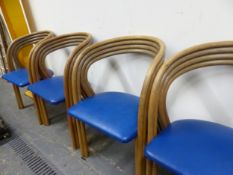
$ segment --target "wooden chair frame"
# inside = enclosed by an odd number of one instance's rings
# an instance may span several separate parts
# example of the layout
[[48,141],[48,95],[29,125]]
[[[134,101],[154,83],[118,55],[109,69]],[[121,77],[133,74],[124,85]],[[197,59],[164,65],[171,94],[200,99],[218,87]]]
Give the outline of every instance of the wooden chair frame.
[[[144,82],[140,97],[139,112],[138,116],[140,125],[139,131],[145,131],[147,124],[146,117],[141,117],[147,114],[147,110],[152,83],[152,79],[153,80],[159,68],[163,62],[163,58],[165,47],[162,41],[157,38],[148,36],[125,36],[111,39],[94,44],[83,51],[78,57],[75,61],[72,73],[72,79],[71,83],[72,91],[72,96],[73,104],[77,103],[83,98],[89,97],[94,95],[94,92],[89,83],[87,77],[88,71],[91,65],[96,62],[102,59],[115,55],[130,53],[140,53],[148,55],[152,57],[153,61],[147,72]],[[139,136],[136,142],[136,147],[135,151],[136,155],[136,174],[141,175],[144,170],[142,166],[145,161],[143,154],[143,144],[137,144],[143,142],[140,140],[146,140],[146,133],[139,132]],[[76,120],[77,129],[79,134],[79,140],[81,153],[82,157],[88,157],[88,148],[85,127],[84,123],[78,120]]]
[[[71,71],[73,67],[73,64],[79,53],[86,47],[92,43],[92,36],[88,33],[81,32],[79,33],[75,33],[67,34],[59,36],[52,38],[40,43],[40,44],[35,50],[30,61],[29,71],[30,77],[30,83],[34,83],[42,79],[46,79],[52,76],[48,71],[45,61],[48,54],[57,50],[72,46],[76,46],[72,52],[68,58],[65,68],[64,73],[64,79],[65,101],[67,109],[71,106],[70,98],[71,99],[70,95],[71,87],[69,86],[71,79]],[[40,122],[45,125],[49,125],[48,115],[46,109],[45,103],[43,99],[33,93],[33,97],[39,118]],[[79,146],[76,132],[76,128],[74,126],[74,122],[72,118],[68,117],[68,127],[71,135],[73,147],[75,150]]]
[[[166,61],[160,69],[153,83],[152,89],[149,102],[148,116],[147,139],[147,144],[157,135],[159,130],[167,127],[170,123],[167,111],[166,104],[166,99],[169,88],[174,80],[187,72],[200,68],[205,67],[220,65],[233,65],[233,41],[225,41],[219,42],[208,43],[192,47],[181,52],[172,57]],[[150,161],[147,161],[146,172],[147,170],[147,175],[154,174],[158,173],[156,166]]]
[[[32,45],[36,46],[38,44],[42,41],[47,39],[53,36],[53,33],[50,31],[39,31],[41,32],[37,32],[26,35],[19,38],[13,41],[13,42],[9,47],[7,53],[7,61],[9,69],[9,71],[13,71],[17,69],[17,68],[21,68],[23,67],[20,63],[18,59],[18,55],[21,49],[22,49],[28,46]],[[15,85],[13,85],[14,92],[16,97],[18,108],[20,109],[24,108],[24,106],[20,91],[19,87]],[[35,48],[36,47],[33,47],[30,52],[29,57],[30,60],[30,56],[33,52]]]

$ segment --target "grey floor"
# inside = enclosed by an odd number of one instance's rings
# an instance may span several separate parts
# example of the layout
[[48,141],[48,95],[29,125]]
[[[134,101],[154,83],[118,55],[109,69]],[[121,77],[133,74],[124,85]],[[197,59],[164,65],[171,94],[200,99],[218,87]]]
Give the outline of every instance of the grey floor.
[[[63,104],[58,106],[48,106],[49,114],[51,118],[51,123],[50,127],[38,125],[37,119],[34,107],[31,105],[32,101],[28,97],[24,97],[24,102],[30,106],[22,110],[17,109],[15,98],[11,85],[0,79],[0,115],[10,127],[16,135],[17,135],[30,145],[43,157],[44,157],[60,171],[63,175],[118,175],[125,174],[129,175],[134,174],[134,143],[126,144],[120,144],[102,135],[98,132],[94,130],[88,129],[88,138],[91,152],[91,156],[85,160],[82,159],[78,150],[74,151],[71,146],[67,126],[65,114],[65,109]],[[30,170],[15,152],[10,147],[8,143],[0,145],[0,175],[28,175],[33,174]]]

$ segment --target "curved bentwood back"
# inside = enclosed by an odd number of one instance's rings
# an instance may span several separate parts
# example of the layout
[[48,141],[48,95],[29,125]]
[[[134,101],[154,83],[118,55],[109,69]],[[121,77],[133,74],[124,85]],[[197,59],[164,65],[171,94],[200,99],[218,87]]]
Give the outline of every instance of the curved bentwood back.
[[170,123],[169,119],[166,106],[166,99],[168,90],[174,80],[187,72],[200,68],[204,67],[222,65],[233,65],[233,41],[225,41],[219,42],[208,43],[192,47],[181,52],[177,54],[171,58],[167,60],[161,68],[153,84],[150,100],[149,111],[148,121],[149,119],[148,132],[148,140],[150,140],[156,133],[158,129],[155,124],[158,120],[161,128],[165,128]]
[[[36,44],[40,44],[38,43],[44,40],[54,36],[54,34],[50,31],[39,31],[41,32],[37,32],[26,35],[19,38],[13,41],[13,42],[8,49],[7,54],[7,61],[9,66],[9,70],[12,71],[18,68],[23,67],[23,65],[21,65],[18,58],[18,53],[19,55],[20,50],[28,46]],[[34,50],[33,48],[30,53],[30,56]]]
[[29,69],[30,67],[30,72],[31,82],[35,82],[40,80],[42,78],[47,78],[51,76],[46,66],[46,58],[48,54],[57,50],[73,46],[75,47],[73,51],[71,53],[67,61],[68,61],[66,65],[64,73],[66,73],[66,69],[70,69],[70,64],[73,60],[81,51],[84,48],[89,44],[91,43],[91,35],[87,33],[81,32],[77,33],[74,33],[62,35],[52,38],[51,38],[40,43],[35,49],[32,55],[30,60],[30,64]]

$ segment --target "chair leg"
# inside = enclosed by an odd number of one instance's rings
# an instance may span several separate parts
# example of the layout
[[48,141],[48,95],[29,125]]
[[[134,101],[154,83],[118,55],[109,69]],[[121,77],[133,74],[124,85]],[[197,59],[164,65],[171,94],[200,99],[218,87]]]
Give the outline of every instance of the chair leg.
[[146,165],[146,160],[144,156],[144,149],[142,148],[142,144],[140,144],[138,139],[136,139],[135,144],[135,174],[138,175],[145,175],[146,171],[145,172],[146,167],[145,169]]
[[46,107],[44,100],[43,101],[40,97],[36,98],[38,99],[39,108],[41,116],[42,121],[44,125],[49,126],[50,125],[48,117],[48,115]]
[[47,114],[46,107],[43,100],[39,97],[37,95],[33,94],[33,98],[37,113],[39,124],[49,125],[49,122]]
[[156,166],[153,162],[152,164],[152,175],[158,175],[159,174],[159,170],[158,166]]
[[76,142],[77,148],[80,148],[79,135],[78,130],[77,132],[76,121],[73,117],[72,119],[72,123],[74,131],[74,134]]
[[152,175],[152,162],[148,160],[146,160],[146,175]]
[[13,85],[13,87],[15,94],[17,102],[18,107],[19,109],[23,109],[24,107],[23,101],[22,98],[19,87],[15,85]]
[[36,96],[36,95],[33,94],[33,99],[34,103],[37,113],[39,124],[42,125],[43,123],[43,121],[41,117],[39,106],[38,100]]
[[146,175],[158,175],[158,166],[155,165],[152,161],[148,160],[146,160]]
[[78,133],[79,138],[80,148],[81,155],[83,158],[88,157],[89,153],[87,141],[86,132],[84,123],[80,122],[81,121],[76,120],[76,125]]
[[69,116],[67,116],[68,126],[68,127],[70,134],[72,142],[72,146],[74,150],[78,149],[79,147],[79,143],[78,134],[76,126],[75,119]]

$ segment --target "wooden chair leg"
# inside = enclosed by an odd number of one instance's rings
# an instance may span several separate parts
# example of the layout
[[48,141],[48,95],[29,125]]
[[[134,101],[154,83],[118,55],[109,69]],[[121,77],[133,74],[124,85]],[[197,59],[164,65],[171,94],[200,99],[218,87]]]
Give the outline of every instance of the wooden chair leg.
[[79,135],[76,125],[76,121],[73,117],[72,119],[72,123],[74,131],[74,134],[76,142],[77,148],[80,148]]
[[138,139],[136,139],[135,144],[135,174],[138,175],[145,175],[146,171],[145,172],[146,167],[145,169],[146,165],[146,160],[144,156],[144,149],[143,149],[141,144],[138,141]]
[[81,121],[76,120],[76,125],[78,133],[79,138],[80,148],[81,155],[83,158],[88,157],[89,153],[87,141],[86,132],[84,123],[80,122]]
[[19,109],[23,109],[24,107],[23,101],[22,98],[19,87],[15,85],[13,85],[13,87],[15,94],[17,102],[18,107]]
[[146,175],[152,175],[152,165],[151,161],[147,160],[146,161]]
[[39,124],[42,125],[43,123],[43,121],[41,117],[39,105],[37,98],[33,93],[33,99],[35,107],[37,112],[38,120]]
[[158,166],[156,166],[153,162],[152,164],[152,175],[158,175],[159,174],[159,170]]
[[46,107],[44,100],[43,101],[40,97],[36,98],[38,99],[39,107],[42,120],[43,124],[47,126],[49,126],[50,125],[48,117],[48,115]]
[[155,165],[152,161],[148,160],[146,160],[146,175],[158,175],[158,166]]
[[73,118],[69,116],[67,116],[68,126],[68,127],[70,134],[72,142],[72,146],[74,150],[78,149],[79,147],[79,143],[78,134],[75,121],[74,118]]

